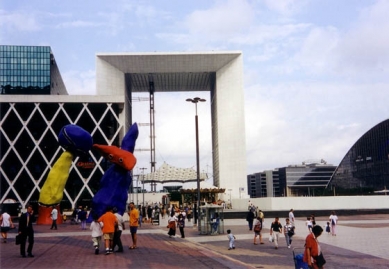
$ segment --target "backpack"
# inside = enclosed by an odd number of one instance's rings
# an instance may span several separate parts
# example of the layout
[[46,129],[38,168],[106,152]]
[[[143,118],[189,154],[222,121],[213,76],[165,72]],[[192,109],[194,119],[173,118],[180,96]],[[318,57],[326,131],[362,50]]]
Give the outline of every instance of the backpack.
[[335,225],[335,220],[333,219],[331,219],[331,224],[334,225]]

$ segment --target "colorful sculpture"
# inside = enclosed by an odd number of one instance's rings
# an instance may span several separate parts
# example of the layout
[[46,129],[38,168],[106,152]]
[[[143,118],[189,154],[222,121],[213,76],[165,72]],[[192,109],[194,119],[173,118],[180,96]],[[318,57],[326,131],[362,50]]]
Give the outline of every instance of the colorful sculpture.
[[[60,144],[65,150],[54,164],[40,192],[39,201],[39,215],[37,220],[37,224],[51,224],[50,213],[52,209],[54,205],[60,213],[59,204],[63,197],[65,186],[69,176],[69,171],[74,157],[81,154],[86,154],[92,148],[93,140],[89,133],[79,126],[70,124],[63,127],[58,136],[58,140]],[[61,223],[62,219],[60,215],[58,217],[57,223]]]
[[93,198],[92,203],[92,210],[88,220],[92,220],[92,215],[100,216],[105,213],[107,206],[117,207],[119,214],[123,215],[126,209],[126,204],[128,197],[128,191],[132,181],[132,176],[130,172],[136,164],[136,159],[133,155],[136,141],[139,133],[137,124],[134,123],[123,138],[121,148],[114,146],[109,146],[94,144],[93,148],[98,150],[107,159],[112,162],[111,166],[104,174],[100,182],[100,188]]

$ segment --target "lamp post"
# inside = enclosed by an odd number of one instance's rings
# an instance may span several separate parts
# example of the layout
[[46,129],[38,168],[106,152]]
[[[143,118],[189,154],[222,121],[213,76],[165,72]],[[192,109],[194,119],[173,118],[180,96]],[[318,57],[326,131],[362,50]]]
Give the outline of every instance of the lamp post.
[[200,212],[201,214],[200,207],[200,173],[199,154],[199,143],[198,124],[197,105],[198,102],[204,102],[207,100],[197,97],[193,98],[189,98],[185,100],[188,102],[191,102],[195,104],[195,121],[196,141],[196,157],[197,177],[197,219],[198,231],[200,231]]
[[137,201],[136,204],[138,207],[139,203],[139,199],[138,196],[139,190],[138,186],[139,178],[139,174],[137,175],[137,179],[136,184],[137,182],[136,187],[136,197]]
[[142,191],[143,198],[142,203],[142,208],[144,205],[144,170],[148,168],[145,168],[143,167],[138,169],[142,170],[142,182],[143,186]]
[[231,193],[232,189],[228,189],[228,190],[230,193],[230,200],[229,198],[230,203],[230,207],[232,210],[232,206]]

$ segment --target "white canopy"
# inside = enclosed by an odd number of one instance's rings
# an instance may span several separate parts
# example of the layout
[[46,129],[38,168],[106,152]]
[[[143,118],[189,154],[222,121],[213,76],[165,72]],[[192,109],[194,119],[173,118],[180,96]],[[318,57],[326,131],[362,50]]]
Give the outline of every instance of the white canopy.
[[[202,181],[204,182],[200,182],[200,189],[217,189],[219,188],[206,181]],[[183,184],[182,189],[197,189],[197,182],[188,182]]]
[[[156,183],[179,182],[183,183],[193,181],[197,181],[197,173],[194,169],[190,168],[179,168],[169,165],[164,162],[161,167],[154,172],[140,176],[140,180],[145,183],[149,183],[153,182]],[[207,173],[200,173],[200,181],[204,181],[207,177]]]

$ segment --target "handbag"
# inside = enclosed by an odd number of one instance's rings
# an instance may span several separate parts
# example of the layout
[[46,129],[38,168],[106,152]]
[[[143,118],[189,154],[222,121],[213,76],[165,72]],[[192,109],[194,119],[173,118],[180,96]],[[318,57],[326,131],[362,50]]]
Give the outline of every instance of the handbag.
[[289,237],[291,237],[295,234],[294,229],[294,227],[292,227],[287,233]]
[[15,243],[16,245],[20,245],[22,240],[21,239],[21,235],[19,234],[17,235],[16,235],[15,239]]
[[260,232],[261,231],[261,227],[260,224],[258,224],[254,226],[254,231],[256,232]]
[[272,242],[270,243],[274,242],[274,239],[272,234],[269,238],[269,242]]
[[326,262],[326,261],[324,257],[322,252],[314,259],[316,260],[316,264],[319,268],[323,266]]

